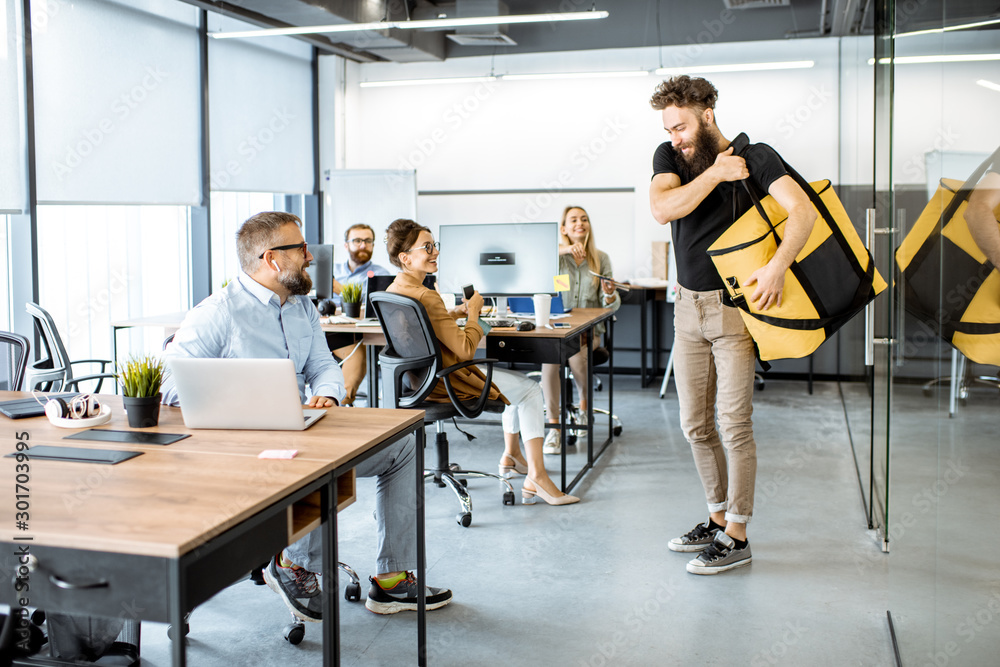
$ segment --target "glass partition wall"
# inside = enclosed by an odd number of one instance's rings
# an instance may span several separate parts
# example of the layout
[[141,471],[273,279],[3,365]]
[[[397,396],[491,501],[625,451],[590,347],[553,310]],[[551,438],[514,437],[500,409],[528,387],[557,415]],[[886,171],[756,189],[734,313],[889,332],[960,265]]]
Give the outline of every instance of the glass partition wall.
[[1000,321],[1000,275],[987,255],[996,256],[998,177],[992,155],[1000,145],[997,109],[1000,104],[1000,33],[984,2],[898,2],[882,0],[876,3],[876,32],[873,60],[875,101],[874,184],[874,246],[879,269],[895,283],[876,303],[873,350],[870,473],[868,508],[888,560],[888,605],[901,665],[995,665],[1000,645],[1000,571],[995,558],[1000,542],[991,512],[1000,502],[1000,449],[996,448],[1000,354],[996,324]]

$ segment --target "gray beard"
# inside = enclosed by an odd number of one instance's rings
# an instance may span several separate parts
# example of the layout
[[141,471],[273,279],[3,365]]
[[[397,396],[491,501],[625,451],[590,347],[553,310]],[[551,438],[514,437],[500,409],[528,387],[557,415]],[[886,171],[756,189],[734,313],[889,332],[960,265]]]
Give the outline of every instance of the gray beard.
[[310,276],[303,271],[293,274],[290,272],[281,274],[278,281],[293,295],[306,295],[312,290],[312,280]]

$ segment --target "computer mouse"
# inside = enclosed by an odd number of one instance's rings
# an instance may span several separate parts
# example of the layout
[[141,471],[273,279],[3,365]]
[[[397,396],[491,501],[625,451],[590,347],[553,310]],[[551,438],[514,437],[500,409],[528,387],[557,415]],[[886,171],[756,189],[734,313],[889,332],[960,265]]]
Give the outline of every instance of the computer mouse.
[[522,321],[517,324],[516,331],[531,331],[535,329],[535,324],[529,321]]

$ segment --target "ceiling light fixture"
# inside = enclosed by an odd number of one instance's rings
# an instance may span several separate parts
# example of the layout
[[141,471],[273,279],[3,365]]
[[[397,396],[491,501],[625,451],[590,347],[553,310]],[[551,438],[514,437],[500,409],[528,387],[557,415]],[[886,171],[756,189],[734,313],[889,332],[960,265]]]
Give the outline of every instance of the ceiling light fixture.
[[394,29],[408,30],[425,29],[447,29],[461,27],[493,25],[502,25],[603,19],[609,17],[609,11],[592,11],[480,17],[432,19],[405,21],[389,21],[280,28],[241,31],[208,33],[215,39],[288,35],[319,34]]
[[[879,58],[879,64],[885,65],[893,62],[898,65],[905,64],[921,64],[944,63],[969,62],[994,61],[1000,60],[1000,54],[955,54],[953,55],[900,56],[893,58]],[[867,63],[872,66],[875,62],[875,58],[870,58]]]
[[774,62],[727,64],[684,67],[668,67],[656,69],[655,74],[660,75],[703,74],[713,73],[757,71],[776,70],[799,69],[813,68],[815,63],[812,59],[802,61],[794,61]]
[[463,83],[482,82],[487,82],[496,81],[498,77],[492,76],[481,76],[479,77],[465,77],[418,79],[397,80],[377,81],[367,81],[359,83],[361,88],[378,87],[404,86],[423,85]]
[[936,34],[980,27],[989,25],[1000,24],[1000,18],[988,20],[939,28],[920,30],[896,34],[892,37],[897,39],[902,37],[906,37],[929,34]]
[[981,79],[976,82],[978,85],[988,89],[1000,92],[1000,84],[995,83],[991,81]]
[[643,77],[648,76],[649,72],[644,70],[632,71],[602,72],[547,73],[531,74],[505,74],[501,76],[502,80],[508,81],[525,80],[549,80],[572,79],[597,78]]

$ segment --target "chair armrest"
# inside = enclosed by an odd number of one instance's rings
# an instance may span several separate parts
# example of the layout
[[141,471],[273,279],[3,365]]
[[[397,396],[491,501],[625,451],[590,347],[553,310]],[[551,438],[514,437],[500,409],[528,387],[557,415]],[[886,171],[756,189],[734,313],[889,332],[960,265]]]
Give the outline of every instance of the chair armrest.
[[[466,419],[473,419],[479,416],[485,408],[492,384],[493,365],[499,360],[491,359],[475,359],[459,363],[440,371],[437,375],[443,379],[448,396],[457,411]],[[476,401],[470,406],[457,397],[450,380],[450,374],[456,370],[472,365],[484,364],[487,366],[485,383],[482,392]]]
[[108,365],[112,363],[112,360],[100,359],[85,359],[81,360],[76,360],[69,362],[70,367],[80,364],[100,364],[100,373],[105,373]]
[[386,393],[385,398],[392,407],[401,409],[416,408],[432,390],[437,381],[434,375],[428,374],[423,384],[415,389],[414,393],[404,397],[402,393],[402,381],[404,373],[411,370],[429,369],[435,365],[436,355],[427,355],[423,357],[410,359],[403,359],[383,352],[379,354],[379,363],[384,372],[388,372],[391,376],[385,388]]
[[63,383],[63,389],[68,390],[73,386],[74,390],[79,391],[79,383],[94,380],[98,381],[97,385],[93,393],[99,393],[104,379],[116,379],[116,375],[108,373],[95,374],[75,377],[70,380]]
[[480,359],[474,359],[458,363],[441,370],[435,376],[439,378],[443,378],[455,371],[470,366],[482,364],[491,364],[499,363],[499,359],[487,358]]

